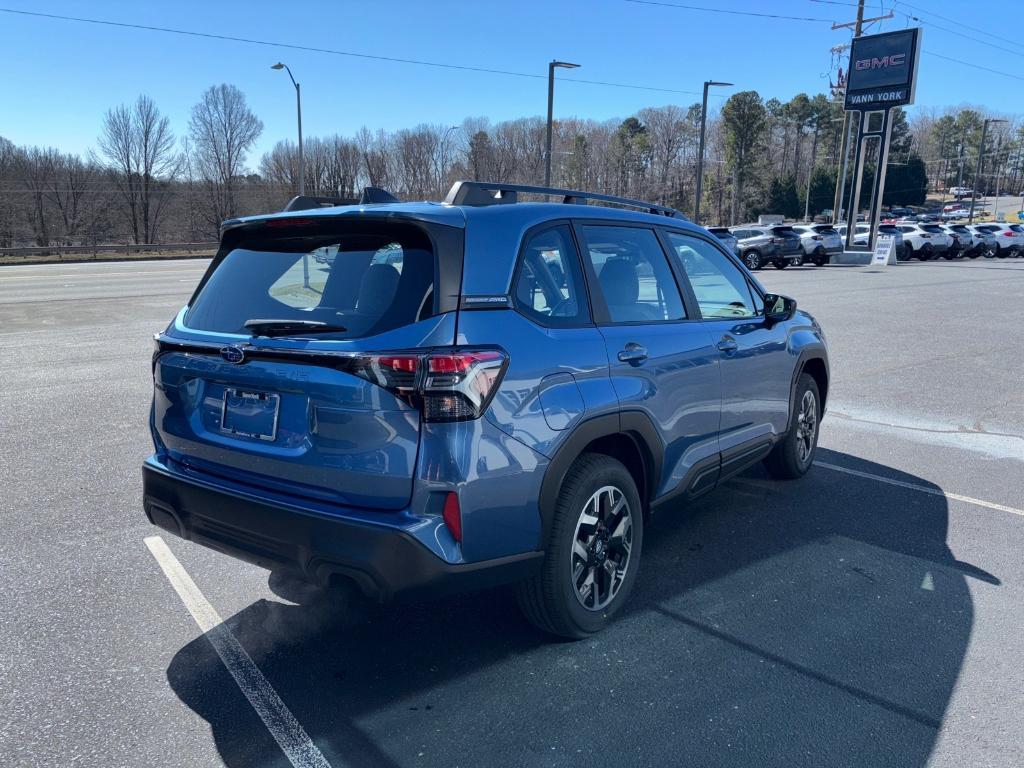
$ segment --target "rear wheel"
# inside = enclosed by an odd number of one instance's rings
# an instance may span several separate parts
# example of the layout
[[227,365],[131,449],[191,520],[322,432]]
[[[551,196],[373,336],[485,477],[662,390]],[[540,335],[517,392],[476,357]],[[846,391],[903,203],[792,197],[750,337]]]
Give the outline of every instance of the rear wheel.
[[934,252],[933,247],[929,244],[922,246],[918,253],[918,257],[923,261],[931,260],[934,256]]
[[819,267],[825,265],[828,261],[827,255],[824,249],[819,246],[813,253],[811,256],[812,263]]
[[795,479],[804,475],[811,466],[816,450],[821,412],[821,402],[817,385],[813,377],[806,373],[802,373],[798,381],[795,402],[795,408],[789,429],[783,439],[775,445],[770,454],[765,458],[764,463],[770,475],[777,479]]
[[562,637],[580,639],[596,633],[605,627],[626,601],[636,579],[643,544],[643,515],[640,497],[631,475],[621,463],[605,455],[584,453],[569,470],[562,487],[547,543],[545,559],[540,572],[520,584],[517,590],[518,602],[527,619],[541,630]]
[[910,261],[910,259],[915,258],[916,254],[913,247],[910,243],[906,243],[904,247],[904,260]]
[[774,267],[780,270],[784,269],[788,266],[788,262],[784,259],[774,260],[773,263]]
[[995,252],[995,258],[1006,258],[1009,254],[1006,249],[997,244]]
[[745,265],[751,272],[761,268],[761,256],[759,251],[755,250],[749,250],[743,254],[743,261]]

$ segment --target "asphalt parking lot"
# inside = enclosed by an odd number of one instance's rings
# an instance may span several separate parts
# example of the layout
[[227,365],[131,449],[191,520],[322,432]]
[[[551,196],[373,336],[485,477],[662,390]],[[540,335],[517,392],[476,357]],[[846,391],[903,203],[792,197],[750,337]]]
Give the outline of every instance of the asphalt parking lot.
[[[579,643],[550,642],[521,620],[507,591],[383,609],[334,603],[302,586],[167,535],[163,541],[196,588],[181,597],[144,539],[157,535],[140,508],[140,463],[149,450],[150,338],[187,298],[206,262],[190,261],[0,267],[0,523],[0,638],[0,762],[6,766],[437,766],[1019,766],[1024,764],[1024,365],[1024,259],[916,263],[880,269],[832,267],[758,272],[768,289],[793,296],[824,324],[831,348],[833,382],[816,467],[804,480],[780,484],[753,470],[691,506],[658,514],[647,533],[641,577],[628,611],[608,632]],[[285,708],[264,714],[291,749],[288,758],[245,695],[254,693]]]

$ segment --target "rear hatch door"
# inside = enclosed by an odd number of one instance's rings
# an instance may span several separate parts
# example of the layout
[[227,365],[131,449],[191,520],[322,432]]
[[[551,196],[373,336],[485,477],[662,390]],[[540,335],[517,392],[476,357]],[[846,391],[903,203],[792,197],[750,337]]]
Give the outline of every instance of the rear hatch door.
[[409,502],[419,443],[420,414],[407,396],[414,374],[401,353],[455,343],[455,303],[461,274],[462,229],[413,221],[319,216],[308,219],[271,219],[227,233],[219,253],[189,305],[160,338],[154,361],[154,427],[166,456],[190,470],[281,493],[367,508],[400,509]]

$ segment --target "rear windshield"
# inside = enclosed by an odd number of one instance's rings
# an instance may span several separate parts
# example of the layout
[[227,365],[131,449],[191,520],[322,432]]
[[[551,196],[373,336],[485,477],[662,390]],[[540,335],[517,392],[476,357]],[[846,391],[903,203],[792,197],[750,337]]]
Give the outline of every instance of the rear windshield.
[[826,225],[823,226],[815,227],[814,226],[814,230],[819,234],[825,235],[830,234],[838,234],[834,227]]
[[943,233],[942,229],[939,225],[933,224],[923,224],[919,226],[921,230],[931,233]]
[[351,338],[374,335],[430,317],[435,313],[434,289],[436,259],[429,237],[416,227],[406,224],[365,222],[332,233],[291,235],[285,227],[279,235],[266,228],[243,239],[221,259],[185,315],[185,324],[192,329],[250,335],[244,324],[251,320],[315,321],[345,328],[330,337]]
[[788,237],[798,236],[797,234],[791,226],[777,226],[772,228],[772,233],[777,236]]
[[1009,229],[1019,233],[1024,232],[1024,228],[1023,226],[1014,224],[1015,225],[1009,225]]

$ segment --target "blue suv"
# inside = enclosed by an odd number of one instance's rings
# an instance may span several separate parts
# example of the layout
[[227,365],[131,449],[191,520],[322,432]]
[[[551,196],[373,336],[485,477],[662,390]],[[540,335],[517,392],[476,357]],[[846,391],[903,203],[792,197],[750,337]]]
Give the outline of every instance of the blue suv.
[[224,222],[219,251],[188,303],[155,342],[151,428],[156,452],[144,464],[144,508],[150,522],[184,538],[271,569],[290,571],[323,586],[350,580],[371,598],[432,594],[517,582],[519,605],[532,623],[553,634],[577,639],[601,630],[622,607],[637,578],[648,517],[704,494],[760,460],[776,478],[799,478],[812,464],[830,379],[825,337],[817,322],[787,297],[769,294],[718,240],[668,207],[568,190],[462,181],[455,184],[444,203],[401,203],[378,190],[363,204],[302,209],[317,202],[297,197],[285,212]]

